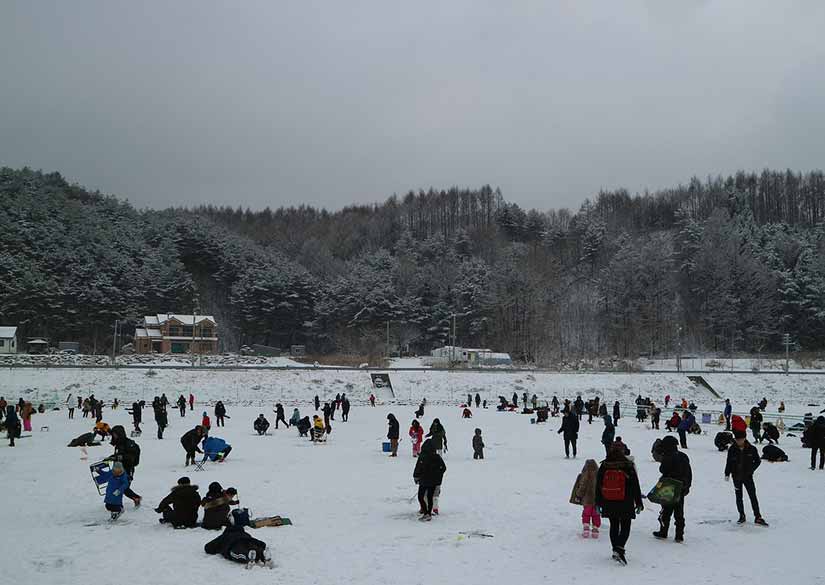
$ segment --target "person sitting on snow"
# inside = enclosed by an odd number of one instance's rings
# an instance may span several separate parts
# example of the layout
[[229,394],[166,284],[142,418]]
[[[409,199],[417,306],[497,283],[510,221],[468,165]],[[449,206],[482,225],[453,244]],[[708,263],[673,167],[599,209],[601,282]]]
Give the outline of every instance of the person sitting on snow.
[[204,514],[201,527],[205,529],[216,530],[229,526],[230,506],[238,504],[237,498],[237,491],[231,487],[224,490],[218,482],[212,482],[209,486],[207,494],[200,503],[204,510]]
[[264,435],[270,426],[270,424],[262,412],[258,417],[253,424],[254,430],[260,435]]
[[205,461],[208,459],[212,461],[224,461],[233,448],[224,439],[217,437],[207,437],[202,440],[202,447],[204,455],[202,460]]
[[192,485],[188,477],[181,477],[171,491],[159,504],[155,511],[161,515],[160,523],[168,523],[177,528],[197,527],[198,513],[201,501],[197,485]]
[[678,412],[674,411],[672,417],[665,423],[666,429],[669,433],[670,432],[677,429],[682,420]]
[[472,418],[472,413],[470,409],[468,408],[464,408],[462,414],[462,418],[463,418],[467,419]]

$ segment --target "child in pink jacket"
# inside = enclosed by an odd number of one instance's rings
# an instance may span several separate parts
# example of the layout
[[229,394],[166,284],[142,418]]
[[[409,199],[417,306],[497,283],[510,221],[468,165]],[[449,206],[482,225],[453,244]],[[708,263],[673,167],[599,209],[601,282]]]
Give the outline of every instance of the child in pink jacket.
[[411,440],[413,457],[417,457],[420,453],[424,432],[418,420],[414,419],[409,430],[409,435]]

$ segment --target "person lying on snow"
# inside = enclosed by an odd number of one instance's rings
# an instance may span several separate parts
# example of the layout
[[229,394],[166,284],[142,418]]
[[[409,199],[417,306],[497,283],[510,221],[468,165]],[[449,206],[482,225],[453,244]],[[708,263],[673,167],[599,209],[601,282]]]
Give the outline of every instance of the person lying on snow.
[[100,445],[100,442],[95,442],[95,434],[91,432],[80,435],[73,440],[66,446],[71,447],[80,447],[95,446]]
[[262,412],[254,422],[253,427],[258,435],[264,435],[270,426],[269,421],[265,418]]
[[226,527],[222,534],[204,545],[205,554],[215,555],[219,554],[231,561],[239,563],[250,564],[259,562],[271,567],[272,563],[271,556],[264,542],[254,538],[244,531],[243,527],[231,525]]
[[205,461],[208,459],[212,461],[224,461],[233,448],[224,439],[217,437],[207,437],[202,440],[202,447],[204,455],[202,460]]
[[201,524],[202,528],[212,530],[217,530],[229,526],[230,506],[234,505],[238,505],[237,496],[237,491],[231,487],[224,490],[218,482],[213,482],[209,485],[208,492],[201,502],[204,512],[203,520]]
[[158,522],[171,524],[175,528],[188,528],[197,526],[198,514],[201,501],[197,485],[191,485],[188,477],[181,477],[171,491],[159,504],[155,511],[163,516]]

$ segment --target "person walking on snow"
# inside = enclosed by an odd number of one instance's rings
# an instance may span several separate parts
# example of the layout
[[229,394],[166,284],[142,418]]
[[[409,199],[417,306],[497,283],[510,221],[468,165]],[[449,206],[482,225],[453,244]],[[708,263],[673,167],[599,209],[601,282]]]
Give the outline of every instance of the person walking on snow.
[[207,413],[207,411],[203,411],[202,416],[202,420],[201,425],[205,430],[208,434],[208,432],[211,428],[211,422],[210,418]]
[[387,437],[390,441],[391,451],[390,457],[397,457],[398,444],[400,435],[399,423],[394,415],[390,413],[387,415],[388,425],[388,432]]
[[587,459],[574,484],[569,503],[582,506],[582,537],[598,539],[601,525],[601,517],[596,507],[595,501],[596,491],[596,481],[598,469],[598,463],[592,459]]
[[424,431],[417,419],[413,419],[408,434],[412,444],[412,454],[414,458],[419,455],[423,439]]
[[275,428],[278,429],[279,427],[279,423],[283,423],[288,429],[289,425],[285,418],[285,413],[283,405],[280,403],[276,403],[275,414],[276,412],[276,419]]
[[566,459],[570,457],[570,448],[572,445],[573,457],[575,458],[577,454],[577,440],[580,422],[575,411],[572,409],[563,416],[561,428],[557,432],[563,435],[565,454]]
[[614,441],[615,435],[615,428],[610,417],[604,416],[603,420],[605,425],[601,440],[605,450],[606,455],[609,454],[610,449]]
[[186,409],[186,400],[182,393],[177,401],[177,405],[180,412],[180,417],[185,417]]
[[190,392],[188,401],[189,403],[189,407],[190,411],[194,411],[193,410],[195,399],[194,395],[191,393]]
[[419,513],[421,514],[420,521],[430,521],[433,514],[438,514],[436,500],[436,491],[442,484],[443,476],[446,471],[446,466],[443,460],[436,450],[435,445],[432,439],[428,439],[423,444],[413,472],[413,478],[418,487],[418,499],[420,507]]
[[680,445],[682,449],[687,449],[686,435],[689,433],[695,422],[695,417],[689,410],[684,410],[682,419],[681,419],[677,427],[677,433],[678,431]]
[[743,499],[743,488],[747,491],[755,519],[755,523],[759,525],[768,526],[767,522],[762,518],[753,477],[755,471],[762,462],[756,448],[747,441],[745,431],[736,429],[734,433],[735,442],[728,449],[725,471],[725,481],[729,481],[733,477],[736,502],[737,509],[739,513],[738,523],[742,524],[746,522]]
[[732,406],[729,399],[725,399],[725,405],[723,414],[725,421],[725,431],[731,431],[731,426]]
[[376,405],[376,399],[374,395],[374,394],[371,393],[369,397],[369,400],[371,407],[375,407]]
[[625,547],[630,535],[632,520],[644,509],[638,477],[633,463],[625,456],[623,446],[617,444],[610,452],[599,468],[596,481],[596,505],[610,522],[610,537],[614,560],[626,566]]
[[475,404],[477,409],[480,408],[481,402],[481,398],[479,393],[476,393],[475,398]]
[[346,395],[342,395],[341,410],[342,422],[348,422],[348,418],[351,406],[350,402]]
[[100,474],[98,481],[106,481],[106,490],[104,499],[105,509],[111,513],[111,520],[115,520],[123,513],[123,497],[130,484],[129,477],[126,473],[123,466],[120,462],[114,462],[111,469]]
[[6,410],[5,424],[10,447],[15,447],[15,439],[19,437],[21,433],[21,425],[14,406],[12,405],[7,405]]
[[131,485],[134,481],[135,473],[135,468],[139,465],[140,459],[140,448],[135,441],[129,439],[126,435],[125,429],[121,425],[117,425],[111,428],[111,439],[110,443],[114,448],[114,454],[107,459],[112,461],[121,463],[125,472],[129,479],[129,484],[125,490],[124,495],[132,500],[135,507],[139,507],[143,498],[131,490]]
[[750,412],[750,427],[756,443],[761,443],[763,439],[761,433],[763,418],[762,412],[759,406],[754,406]]
[[439,419],[435,418],[431,424],[429,431],[426,436],[431,438],[434,447],[437,453],[440,455],[442,451],[448,451],[446,433],[444,428]]
[[221,427],[225,426],[225,418],[230,418],[226,413],[226,409],[222,401],[218,401],[214,408],[214,412],[216,419],[216,426]]
[[317,395],[315,395],[313,402],[314,403],[314,407],[316,412],[318,411],[320,407],[320,403],[319,396]]
[[819,452],[819,470],[823,470],[825,466],[825,416],[818,416],[812,425],[806,431],[808,438],[808,443],[811,449],[811,461],[810,470],[816,470],[816,460],[817,452]]
[[678,450],[678,444],[675,436],[669,435],[663,438],[660,445],[661,461],[659,470],[663,479],[667,478],[680,481],[682,485],[681,496],[673,506],[663,506],[659,516],[660,529],[652,534],[657,538],[663,539],[667,538],[671,517],[675,517],[675,542],[683,543],[685,526],[684,509],[684,498],[688,495],[692,482],[692,470],[688,456]]
[[476,427],[472,441],[473,455],[473,460],[484,460],[484,443],[482,437],[482,430]]

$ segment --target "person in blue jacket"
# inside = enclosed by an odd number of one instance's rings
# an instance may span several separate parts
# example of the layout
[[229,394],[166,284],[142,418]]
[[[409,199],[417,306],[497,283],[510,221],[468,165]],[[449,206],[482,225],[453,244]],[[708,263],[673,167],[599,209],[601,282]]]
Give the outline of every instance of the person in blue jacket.
[[205,437],[202,443],[202,447],[204,454],[203,460],[209,459],[212,461],[224,461],[233,448],[224,439],[217,437]]
[[731,431],[731,425],[732,407],[730,402],[730,398],[725,400],[724,417],[726,422],[726,426],[725,431]]
[[680,440],[680,447],[683,449],[687,449],[686,435],[689,433],[695,422],[695,418],[692,412],[685,410],[681,421],[678,425],[677,430]]
[[100,474],[100,481],[107,481],[105,497],[104,498],[105,507],[111,514],[111,519],[115,520],[123,513],[123,506],[122,502],[125,491],[129,488],[130,482],[128,474],[125,471],[123,465],[119,462],[114,462],[111,469]]

